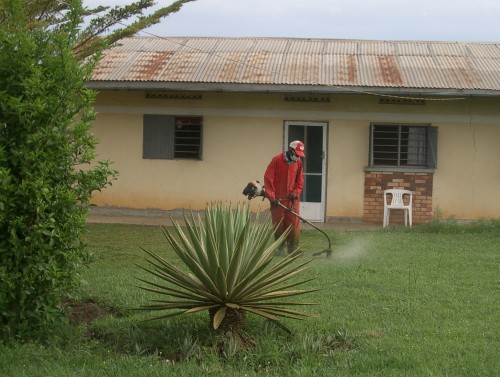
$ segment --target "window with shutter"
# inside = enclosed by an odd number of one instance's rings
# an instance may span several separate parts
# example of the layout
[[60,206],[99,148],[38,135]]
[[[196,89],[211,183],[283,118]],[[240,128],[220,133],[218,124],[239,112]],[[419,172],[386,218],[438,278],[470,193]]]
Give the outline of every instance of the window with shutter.
[[201,159],[202,145],[202,117],[178,116],[144,114],[143,131],[143,159]]

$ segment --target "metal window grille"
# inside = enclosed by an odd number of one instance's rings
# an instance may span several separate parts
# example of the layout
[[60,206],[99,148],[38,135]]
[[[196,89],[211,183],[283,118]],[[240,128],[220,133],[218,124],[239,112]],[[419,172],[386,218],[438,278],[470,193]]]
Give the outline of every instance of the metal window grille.
[[184,117],[175,119],[174,146],[174,158],[195,158],[197,159],[201,157],[201,145],[202,127],[201,118],[197,117]]
[[401,125],[378,125],[372,125],[371,142],[371,166],[427,166],[428,148],[428,139],[427,126]]
[[201,159],[202,145],[202,117],[176,117],[161,115],[151,115],[149,114],[144,116],[143,137],[143,158],[148,159],[172,159],[176,158],[183,159]]

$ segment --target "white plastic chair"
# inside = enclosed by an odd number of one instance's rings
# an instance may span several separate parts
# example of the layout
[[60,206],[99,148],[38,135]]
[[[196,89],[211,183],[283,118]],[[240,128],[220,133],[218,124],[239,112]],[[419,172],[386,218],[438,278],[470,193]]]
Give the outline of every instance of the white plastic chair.
[[[389,189],[384,191],[384,210],[383,227],[385,228],[389,223],[390,213],[391,209],[399,209],[403,210],[405,226],[407,226],[409,221],[409,226],[412,227],[412,191],[403,189]],[[407,199],[408,204],[405,204],[404,196],[409,195],[409,200]]]

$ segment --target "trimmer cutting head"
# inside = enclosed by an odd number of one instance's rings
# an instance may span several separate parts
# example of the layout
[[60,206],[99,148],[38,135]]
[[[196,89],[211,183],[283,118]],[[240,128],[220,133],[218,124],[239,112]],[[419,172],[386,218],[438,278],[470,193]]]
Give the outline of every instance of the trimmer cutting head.
[[330,249],[326,249],[319,252],[313,253],[313,256],[319,256],[324,253],[326,254],[326,258],[332,258],[333,254],[333,251]]

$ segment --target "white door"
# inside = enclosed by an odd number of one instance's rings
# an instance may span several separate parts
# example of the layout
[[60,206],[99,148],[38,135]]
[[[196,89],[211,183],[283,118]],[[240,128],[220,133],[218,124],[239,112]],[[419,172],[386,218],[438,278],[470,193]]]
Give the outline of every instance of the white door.
[[324,222],[325,218],[325,209],[326,197],[325,193],[326,183],[326,163],[327,159],[326,142],[326,136],[327,124],[319,122],[285,121],[285,146],[294,140],[301,140],[305,145],[305,158],[303,158],[304,188],[301,197],[300,215],[307,220],[313,222]]

